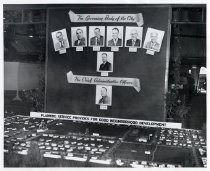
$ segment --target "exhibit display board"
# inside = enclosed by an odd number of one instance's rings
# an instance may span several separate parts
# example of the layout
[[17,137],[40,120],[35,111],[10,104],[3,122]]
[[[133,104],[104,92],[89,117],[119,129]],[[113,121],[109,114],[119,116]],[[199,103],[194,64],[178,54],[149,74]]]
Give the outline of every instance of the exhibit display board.
[[53,7],[48,9],[47,26],[47,51],[46,74],[46,91],[45,112],[102,117],[159,121],[164,121],[164,102],[166,86],[165,78],[167,78],[167,66],[169,46],[169,24],[170,20],[169,11],[169,6],[146,5],[91,5],[65,5],[65,7],[55,8]]

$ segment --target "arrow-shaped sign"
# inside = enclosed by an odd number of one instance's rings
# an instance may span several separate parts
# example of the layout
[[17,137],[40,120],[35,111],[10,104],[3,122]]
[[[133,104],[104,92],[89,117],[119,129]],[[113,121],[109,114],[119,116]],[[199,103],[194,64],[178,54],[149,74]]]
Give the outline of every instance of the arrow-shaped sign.
[[69,14],[69,15],[71,22],[98,22],[96,23],[103,22],[109,22],[113,23],[113,22],[130,23],[137,23],[138,26],[142,26],[144,23],[144,22],[143,18],[142,13],[130,14],[76,14],[72,11],[70,9]]
[[71,72],[73,71],[69,71],[67,74],[67,77],[68,83],[83,84],[103,85],[116,86],[124,86],[133,87],[137,90],[136,91],[140,92],[140,80],[136,78],[129,78],[111,77],[101,77],[93,76],[75,75]]

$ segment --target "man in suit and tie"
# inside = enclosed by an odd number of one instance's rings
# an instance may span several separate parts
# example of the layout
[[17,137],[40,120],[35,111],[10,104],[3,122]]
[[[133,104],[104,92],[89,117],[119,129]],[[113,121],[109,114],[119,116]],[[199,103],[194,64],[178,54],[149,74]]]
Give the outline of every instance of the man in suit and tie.
[[118,38],[119,34],[119,29],[117,28],[113,28],[112,31],[112,36],[113,38],[112,39],[108,41],[108,46],[122,46],[122,39]]
[[83,36],[83,30],[81,29],[77,29],[76,32],[77,39],[74,43],[75,46],[85,46],[86,45],[85,38]]
[[68,47],[68,43],[66,39],[63,38],[63,35],[61,31],[59,31],[56,33],[56,37],[58,41],[55,45],[55,49],[56,51],[59,50],[63,49]]
[[132,29],[134,30],[131,30],[130,36],[131,34],[131,39],[128,39],[126,42],[126,46],[136,47],[140,47],[140,39],[136,38],[138,37],[138,33],[136,29]]
[[107,88],[106,87],[102,87],[101,90],[101,99],[100,97],[98,104],[100,105],[105,104],[109,105],[107,104],[110,104],[111,100],[110,102],[110,98],[107,94]]
[[148,49],[156,51],[160,50],[159,49],[160,45],[157,41],[158,37],[158,33],[156,32],[151,32],[150,39],[152,39],[148,42],[146,44],[145,48]]
[[102,71],[111,71],[111,63],[107,61],[107,53],[102,53],[102,64],[100,66],[99,70]]
[[95,46],[103,46],[104,43],[103,42],[104,39],[102,35],[101,37],[101,33],[99,28],[95,28],[94,32],[95,36],[90,39],[90,45]]

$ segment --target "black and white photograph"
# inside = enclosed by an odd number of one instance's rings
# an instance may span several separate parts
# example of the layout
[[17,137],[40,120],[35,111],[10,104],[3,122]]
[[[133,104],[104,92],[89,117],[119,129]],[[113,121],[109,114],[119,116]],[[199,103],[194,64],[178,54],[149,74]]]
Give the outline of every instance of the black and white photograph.
[[112,104],[112,86],[108,86],[98,85],[96,87],[96,104],[98,105],[107,106],[111,106]]
[[71,35],[72,43],[72,47],[81,47],[79,46],[83,47],[87,46],[87,28],[84,26],[80,27],[71,27]]
[[2,143],[1,157],[2,169],[18,169],[37,170],[41,169],[52,170],[99,169],[130,169],[135,168],[139,170],[150,169],[200,169],[209,170],[207,163],[209,157],[207,153],[209,146],[207,142],[208,134],[208,113],[209,109],[207,93],[208,82],[207,53],[208,32],[207,25],[207,1],[202,4],[189,2],[173,3],[146,2],[128,1],[119,3],[99,2],[91,3],[86,1],[73,3],[71,1],[52,3],[33,4],[17,0],[5,0],[2,6],[2,32],[0,46],[2,65],[1,90],[2,102],[0,106],[2,113],[1,119],[2,131],[0,131]]
[[146,36],[144,42],[143,48],[153,51],[159,52],[162,44],[162,42],[164,35],[164,31],[159,30],[151,28],[148,28],[147,31]]
[[130,47],[141,48],[142,44],[142,43],[143,27],[132,27],[128,26],[126,27],[125,38],[125,47]]
[[89,46],[95,46],[104,47],[105,43],[105,26],[90,26],[89,29]]
[[51,33],[52,35],[53,42],[55,51],[58,51],[64,49],[69,48],[69,43],[66,31],[66,29],[61,29],[63,30],[59,30]]
[[113,57],[114,53],[112,52],[98,52],[97,55],[97,72],[113,72],[113,61],[114,55]]
[[122,47],[123,45],[123,26],[107,26],[107,47]]

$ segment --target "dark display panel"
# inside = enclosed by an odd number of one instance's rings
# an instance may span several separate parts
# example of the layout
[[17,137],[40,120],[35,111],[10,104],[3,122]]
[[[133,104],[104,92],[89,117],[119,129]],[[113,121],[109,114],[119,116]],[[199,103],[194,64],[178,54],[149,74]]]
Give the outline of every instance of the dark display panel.
[[[68,113],[77,115],[87,115],[105,117],[132,119],[145,120],[164,121],[164,99],[165,83],[167,51],[167,42],[169,27],[169,6],[161,6],[127,5],[123,6],[103,5],[92,6],[80,5],[66,5],[66,8],[48,8],[48,34],[47,36],[48,42],[46,82],[46,112],[61,113]],[[97,52],[91,47],[84,47],[83,51],[79,52],[73,47],[67,48],[65,54],[60,54],[54,50],[53,41],[51,35],[52,32],[66,28],[69,43],[71,46],[71,27],[87,26],[87,34],[89,31],[89,26],[107,26],[119,26],[123,26],[123,35],[125,35],[126,26],[137,26],[137,23],[75,23],[71,22],[68,13],[71,9],[75,14],[130,14],[142,13],[144,21],[143,30],[143,43],[145,39],[146,32],[149,27],[159,30],[165,31],[160,52],[157,52],[153,55],[146,54],[146,49],[139,48],[136,53],[130,52],[127,47],[120,47],[118,52],[114,52],[114,60],[113,64],[114,68],[113,72],[109,73],[109,77],[119,77],[136,78],[140,79],[141,91],[137,92],[133,87],[122,87],[112,86],[112,105],[106,110],[100,110],[99,105],[95,105],[96,91],[96,85],[74,84],[68,84],[66,74],[71,70],[76,75],[99,76],[101,75],[96,71],[97,61]],[[101,47],[100,51],[111,51],[111,47]]]

